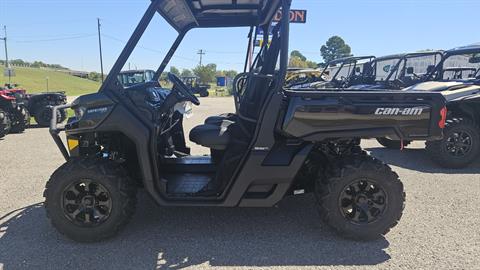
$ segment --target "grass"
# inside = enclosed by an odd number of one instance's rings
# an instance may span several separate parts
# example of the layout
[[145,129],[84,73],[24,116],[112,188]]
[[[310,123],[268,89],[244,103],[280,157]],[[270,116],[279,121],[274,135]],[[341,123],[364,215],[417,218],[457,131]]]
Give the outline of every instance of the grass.
[[[93,81],[76,77],[65,73],[49,69],[45,69],[21,67],[14,67],[16,76],[12,78],[12,83],[17,83],[29,93],[33,93],[46,92],[46,79],[48,76],[49,86],[49,91],[65,91],[68,96],[77,96],[98,91],[100,83]],[[0,84],[7,83],[8,81],[8,77],[4,77],[3,74],[4,66],[0,65]]]

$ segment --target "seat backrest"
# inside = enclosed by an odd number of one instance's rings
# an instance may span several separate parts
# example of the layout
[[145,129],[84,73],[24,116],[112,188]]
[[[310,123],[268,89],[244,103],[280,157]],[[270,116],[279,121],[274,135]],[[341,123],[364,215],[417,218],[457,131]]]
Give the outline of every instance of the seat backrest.
[[245,91],[240,102],[239,111],[240,115],[253,120],[258,120],[260,112],[271,87],[275,72],[275,70],[280,51],[280,36],[279,27],[275,27],[273,31],[273,36],[271,45],[265,52],[265,57],[263,57],[262,65],[258,74],[250,74]]

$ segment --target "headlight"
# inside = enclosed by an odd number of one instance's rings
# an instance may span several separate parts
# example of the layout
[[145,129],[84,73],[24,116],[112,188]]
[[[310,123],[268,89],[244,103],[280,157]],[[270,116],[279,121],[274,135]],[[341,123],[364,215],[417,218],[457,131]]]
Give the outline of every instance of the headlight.
[[78,121],[79,120],[83,117],[86,111],[86,109],[87,108],[79,106],[81,107],[78,107],[74,109],[75,117],[76,117]]

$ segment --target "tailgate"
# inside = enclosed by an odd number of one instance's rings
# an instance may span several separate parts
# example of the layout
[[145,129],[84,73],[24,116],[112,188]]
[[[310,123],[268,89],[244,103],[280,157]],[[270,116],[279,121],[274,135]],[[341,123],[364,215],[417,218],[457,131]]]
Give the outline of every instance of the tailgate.
[[445,107],[446,101],[441,93],[425,92],[379,91],[372,92],[362,91],[293,91],[287,90],[288,106],[283,122],[282,128],[285,133],[294,137],[312,141],[318,141],[330,138],[370,138],[385,137],[397,140],[436,140],[441,138],[444,119],[441,112]]

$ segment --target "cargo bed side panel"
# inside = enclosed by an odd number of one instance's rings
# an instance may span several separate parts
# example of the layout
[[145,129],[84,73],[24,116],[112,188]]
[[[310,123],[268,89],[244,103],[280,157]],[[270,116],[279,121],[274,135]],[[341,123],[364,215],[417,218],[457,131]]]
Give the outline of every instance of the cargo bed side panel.
[[357,137],[364,138],[387,137],[393,139],[416,140],[429,140],[442,138],[442,131],[438,124],[441,120],[440,111],[445,104],[445,100],[441,94],[435,93],[373,92],[328,92],[288,91],[289,106],[283,122],[283,131],[291,136],[312,141],[318,141],[330,138],[348,138]]

